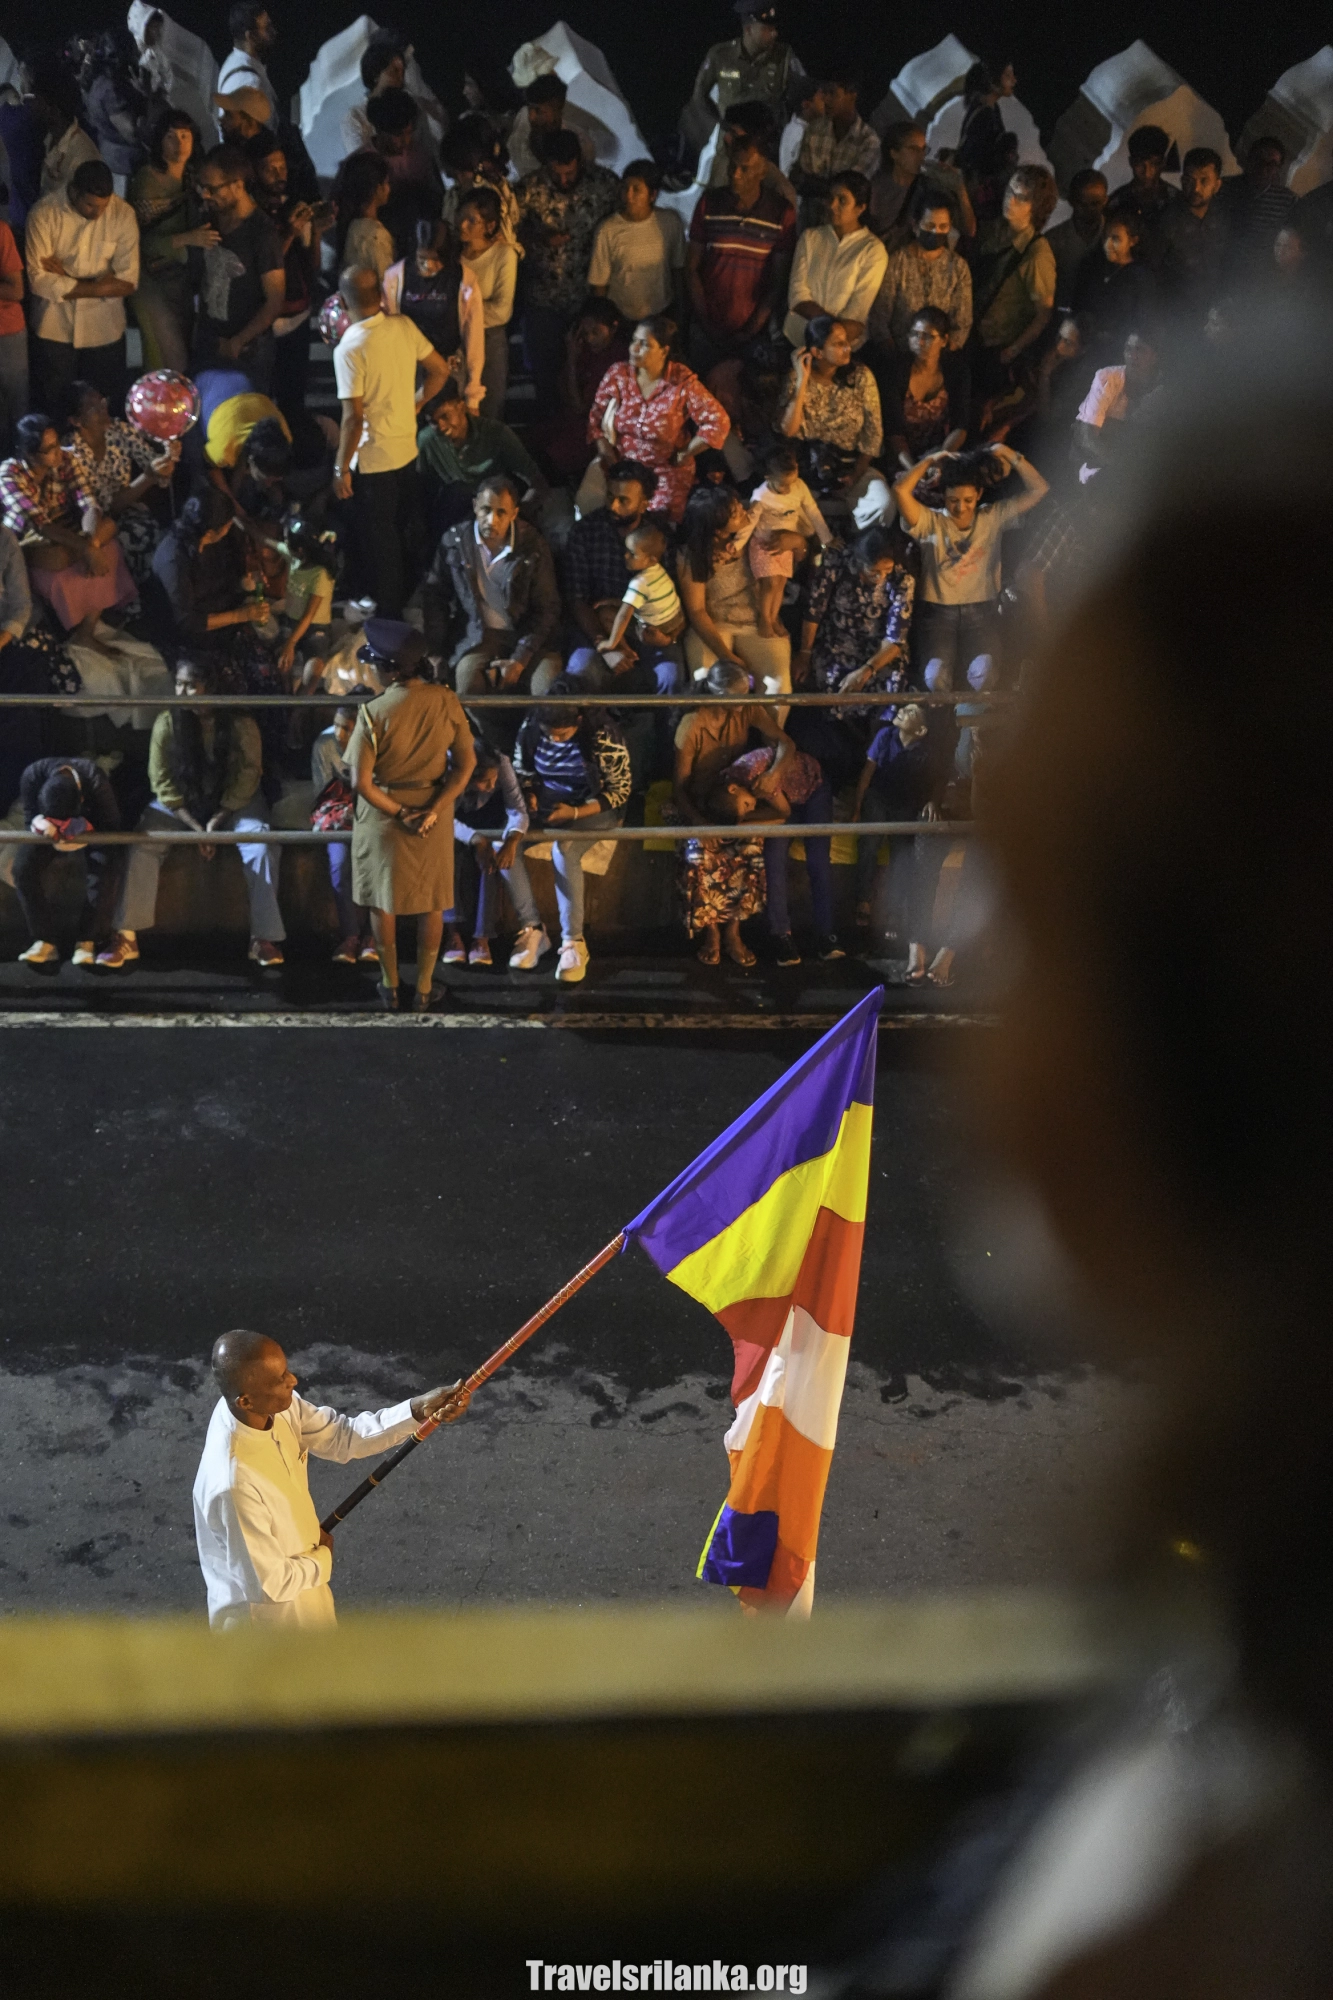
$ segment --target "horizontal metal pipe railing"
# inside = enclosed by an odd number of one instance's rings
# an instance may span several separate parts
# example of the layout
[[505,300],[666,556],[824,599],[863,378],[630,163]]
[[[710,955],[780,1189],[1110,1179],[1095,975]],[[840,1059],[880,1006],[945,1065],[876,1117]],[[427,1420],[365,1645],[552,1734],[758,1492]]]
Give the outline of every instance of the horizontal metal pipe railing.
[[[612,689],[599,694],[539,695],[488,695],[459,697],[467,709],[544,708],[684,709],[762,706],[767,707],[817,706],[828,707],[904,706],[1007,706],[1019,699],[1016,693],[869,691],[855,693],[798,691],[718,697],[691,691],[681,695],[619,695]],[[47,707],[59,709],[182,708],[249,710],[254,708],[355,707],[378,698],[374,695],[311,694],[182,696],[147,693],[106,696],[95,690],[79,694],[0,693],[0,707]]]
[[[920,821],[897,822],[761,823],[750,825],[612,827],[579,832],[574,825],[532,829],[518,837],[524,846],[571,840],[592,844],[604,840],[628,843],[665,839],[680,843],[694,839],[798,839],[845,835],[860,836],[969,835],[974,829],[974,821]],[[172,846],[264,844],[281,846],[347,844],[354,838],[350,830],[341,832],[270,828],[243,832],[232,830],[199,833],[188,829],[163,833],[133,831],[95,832],[78,836],[77,847],[154,844]],[[48,835],[14,829],[0,829],[0,846],[51,845]],[[496,829],[486,837],[503,840],[502,830]]]

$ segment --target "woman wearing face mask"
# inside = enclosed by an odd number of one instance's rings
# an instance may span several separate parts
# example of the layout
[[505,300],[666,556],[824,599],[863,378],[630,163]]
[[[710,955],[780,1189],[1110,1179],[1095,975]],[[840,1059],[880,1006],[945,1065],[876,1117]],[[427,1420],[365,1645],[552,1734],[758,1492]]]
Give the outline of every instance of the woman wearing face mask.
[[965,357],[949,349],[949,323],[941,308],[926,305],[913,316],[907,338],[907,351],[895,359],[885,388],[884,416],[887,445],[904,470],[935,450],[958,451],[965,444],[971,417],[971,377]]
[[870,316],[871,348],[882,377],[891,356],[906,352],[913,322],[923,306],[934,307],[946,315],[948,345],[951,351],[962,350],[973,324],[972,278],[965,260],[949,244],[954,215],[948,202],[937,189],[926,187],[913,196],[909,211],[912,240],[888,255],[883,282]]
[[[988,454],[1020,479],[1023,490],[1014,497],[983,503],[985,454],[931,454],[902,476],[893,491],[906,532],[920,544],[921,568],[913,625],[917,666],[938,658],[953,684],[976,656],[997,650],[993,642],[1001,579],[1000,554],[1003,532],[1039,503],[1048,491],[1047,481],[1022,456],[1006,445],[995,445]],[[940,505],[925,506],[916,496],[917,485],[931,466],[939,472]]]
[[860,173],[850,171],[833,176],[828,199],[829,221],[801,232],[794,257],[788,290],[789,309],[783,331],[794,346],[803,344],[807,323],[821,314],[839,319],[854,352],[865,343],[871,308],[882,287],[888,255],[882,242],[864,225],[870,198],[870,182]]

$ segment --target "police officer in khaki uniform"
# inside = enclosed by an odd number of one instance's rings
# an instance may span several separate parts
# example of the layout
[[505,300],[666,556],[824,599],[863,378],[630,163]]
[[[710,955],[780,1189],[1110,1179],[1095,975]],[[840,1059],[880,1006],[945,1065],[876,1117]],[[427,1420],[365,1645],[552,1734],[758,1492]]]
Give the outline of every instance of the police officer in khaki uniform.
[[696,78],[693,95],[680,123],[687,141],[701,149],[717,120],[734,104],[761,102],[771,107],[779,130],[789,114],[788,93],[792,80],[806,73],[789,45],[778,37],[774,0],[735,0],[735,11],[742,21],[740,36],[711,47]]

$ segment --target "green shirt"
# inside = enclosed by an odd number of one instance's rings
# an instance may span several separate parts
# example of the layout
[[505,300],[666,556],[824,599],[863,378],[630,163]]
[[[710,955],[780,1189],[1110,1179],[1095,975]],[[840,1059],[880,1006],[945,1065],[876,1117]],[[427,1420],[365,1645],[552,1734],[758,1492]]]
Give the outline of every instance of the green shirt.
[[[238,811],[248,803],[258,789],[262,770],[262,745],[257,724],[249,715],[237,714],[232,717],[232,740],[227,765],[223,774],[219,810]],[[167,808],[179,809],[186,801],[172,770],[170,751],[173,710],[163,710],[154,721],[149,748],[149,778],[155,798]],[[206,758],[211,758],[214,740],[215,718],[200,718]]]
[[527,487],[541,486],[543,476],[514,431],[499,419],[469,415],[466,438],[457,446],[430,424],[423,425],[418,435],[418,464],[424,475],[445,485],[464,484],[475,490],[485,474],[497,471],[508,473]]

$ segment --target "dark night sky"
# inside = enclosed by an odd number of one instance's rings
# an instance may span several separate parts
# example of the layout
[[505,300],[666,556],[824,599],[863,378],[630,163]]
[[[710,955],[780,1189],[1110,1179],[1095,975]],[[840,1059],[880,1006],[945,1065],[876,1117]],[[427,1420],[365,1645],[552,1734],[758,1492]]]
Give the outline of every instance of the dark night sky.
[[[1191,0],[1158,0],[1154,7],[1077,8],[1065,0],[1033,0],[1013,11],[969,0],[919,0],[914,7],[891,8],[878,0],[861,7],[824,0],[787,0],[783,16],[791,40],[807,68],[817,73],[827,62],[849,56],[864,69],[864,102],[873,104],[902,63],[952,30],[973,50],[1016,63],[1020,94],[1047,133],[1092,65],[1141,36],[1223,114],[1234,139],[1278,74],[1314,53],[1329,37],[1326,9],[1300,0],[1261,17],[1248,10],[1248,32],[1231,31],[1227,11]],[[566,9],[570,25],[601,46],[650,140],[673,124],[706,46],[733,30],[729,0],[675,0],[641,9],[620,0],[580,0]],[[376,20],[394,19],[413,35],[425,72],[445,103],[457,104],[463,65],[503,65],[520,42],[538,34],[560,16],[559,0],[503,0],[503,4],[425,6],[421,0],[386,0]],[[283,41],[275,76],[279,88],[295,89],[319,43],[355,19],[360,9],[352,3],[300,7],[272,0]],[[68,34],[77,25],[102,26],[125,17],[118,0],[69,0],[55,9],[32,0],[7,0],[2,31],[17,49],[32,37]],[[220,56],[228,46],[225,0],[174,0],[168,12],[209,41]]]

